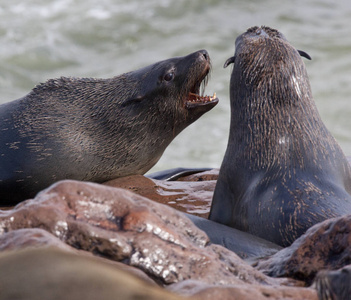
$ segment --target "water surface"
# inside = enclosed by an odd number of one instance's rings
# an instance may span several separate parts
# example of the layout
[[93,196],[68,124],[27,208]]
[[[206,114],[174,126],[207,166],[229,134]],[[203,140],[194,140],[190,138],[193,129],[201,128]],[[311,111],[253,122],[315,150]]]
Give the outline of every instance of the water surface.
[[286,1],[270,0],[266,1],[166,0],[124,0],[26,0],[0,0],[0,103],[11,101],[28,93],[37,83],[60,76],[98,77],[107,78],[174,56],[185,55],[200,49],[208,50],[212,59],[213,70],[206,91],[209,95],[215,91],[220,99],[220,104],[180,134],[169,147],[153,171],[168,168],[184,166],[201,167],[219,167],[226,148],[229,126],[229,81],[231,68],[222,69],[224,61],[234,53],[234,39],[249,27],[256,25],[266,25],[279,29],[294,46],[307,52],[313,57],[312,61],[305,61],[311,82],[313,94],[322,118],[347,155],[351,155],[351,104],[349,96],[351,92],[351,37],[349,23],[351,16],[351,4],[350,0],[326,1],[307,0]]

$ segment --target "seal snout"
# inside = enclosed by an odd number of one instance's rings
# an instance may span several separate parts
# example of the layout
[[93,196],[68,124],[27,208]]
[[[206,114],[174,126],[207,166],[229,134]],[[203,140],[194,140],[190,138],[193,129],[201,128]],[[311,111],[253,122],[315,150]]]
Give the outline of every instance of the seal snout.
[[256,36],[269,37],[269,31],[272,30],[268,27],[263,26],[261,27],[256,27],[256,31],[255,29],[254,33]]
[[246,34],[248,34],[252,37],[264,37],[277,38],[281,38],[285,39],[283,35],[277,30],[267,26],[263,26],[259,27],[257,26],[256,26],[249,28],[246,32]]
[[196,53],[198,53],[198,58],[199,60],[204,62],[205,63],[204,72],[204,78],[208,75],[211,69],[211,62],[209,54],[207,51],[207,50],[202,49],[204,50],[200,50]]
[[[186,97],[184,101],[184,106],[188,109],[192,109],[196,107],[203,106],[213,106],[218,103],[218,99],[215,93],[211,96],[204,96],[204,89],[207,84],[208,78],[211,68],[211,62],[209,54],[205,49],[195,52],[196,55],[194,64],[193,64],[191,73],[194,81],[191,84]],[[202,91],[200,90],[202,85]]]
[[203,50],[205,49],[198,51],[200,57],[201,57],[209,63],[210,63],[210,57],[208,52],[206,51],[208,50]]

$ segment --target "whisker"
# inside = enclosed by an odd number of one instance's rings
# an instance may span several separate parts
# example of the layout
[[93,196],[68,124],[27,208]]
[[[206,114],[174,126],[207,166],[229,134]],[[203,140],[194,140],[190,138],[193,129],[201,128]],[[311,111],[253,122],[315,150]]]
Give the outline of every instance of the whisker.
[[201,83],[200,90],[200,95],[203,96],[204,96],[206,86],[207,86],[209,79],[209,74],[207,74]]

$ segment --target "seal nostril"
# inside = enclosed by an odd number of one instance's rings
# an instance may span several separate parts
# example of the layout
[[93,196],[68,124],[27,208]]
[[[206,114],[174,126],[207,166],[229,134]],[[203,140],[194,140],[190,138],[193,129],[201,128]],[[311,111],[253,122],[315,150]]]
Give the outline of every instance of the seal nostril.
[[209,55],[207,51],[205,50],[201,50],[200,53],[204,56],[205,60],[209,61]]

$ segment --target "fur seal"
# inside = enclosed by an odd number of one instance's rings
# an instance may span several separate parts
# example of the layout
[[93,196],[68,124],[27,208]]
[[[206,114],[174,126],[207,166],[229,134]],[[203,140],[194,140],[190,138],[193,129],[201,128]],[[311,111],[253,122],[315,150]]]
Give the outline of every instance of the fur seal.
[[305,52],[296,50],[279,31],[266,27],[252,27],[237,38],[235,43],[236,49],[235,55],[226,62],[225,66],[234,62],[230,85],[231,121],[229,138],[226,152],[220,169],[218,181],[214,193],[209,219],[219,222],[260,237],[282,246],[288,246],[311,226],[326,219],[351,213],[351,172],[350,167],[340,147],[322,122],[313,99],[308,76],[300,55],[308,57]]
[[210,58],[206,50],[201,50],[183,57],[177,57],[155,63],[141,69],[108,79],[76,78],[65,78],[53,79],[37,86],[24,97],[0,106],[0,205],[12,205],[29,198],[56,181],[63,179],[72,179],[99,182],[103,182],[114,178],[136,174],[144,174],[158,161],[166,148],[179,133],[218,103],[219,98],[199,95],[202,84],[206,84],[210,67]]

